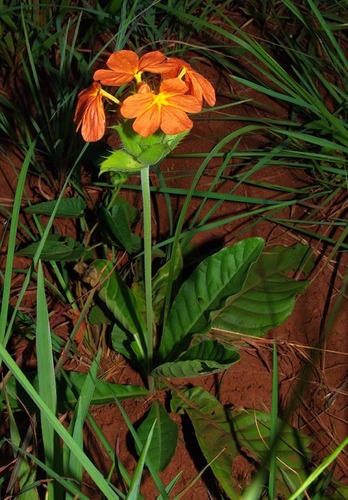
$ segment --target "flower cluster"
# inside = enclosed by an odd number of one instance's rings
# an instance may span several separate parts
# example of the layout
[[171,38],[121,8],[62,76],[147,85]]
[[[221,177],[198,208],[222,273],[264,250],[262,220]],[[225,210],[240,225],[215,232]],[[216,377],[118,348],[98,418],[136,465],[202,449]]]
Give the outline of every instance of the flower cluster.
[[[122,50],[112,54],[106,62],[108,69],[99,69],[94,74],[94,81],[90,87],[80,92],[74,120],[85,141],[96,141],[102,138],[105,133],[105,116],[103,99],[120,105],[120,114],[127,119],[134,119],[133,130],[143,137],[149,137],[160,128],[165,134],[172,135],[192,129],[193,124],[187,113],[197,113],[201,111],[204,99],[211,107],[215,104],[215,91],[210,82],[197,72],[187,63],[177,58],[169,58],[158,51],[149,52],[141,57],[131,50]],[[128,83],[135,79],[136,92],[126,97],[122,103],[115,97],[103,89],[101,85],[117,87]],[[160,75],[161,80],[158,89],[153,90],[143,78],[144,73]]]

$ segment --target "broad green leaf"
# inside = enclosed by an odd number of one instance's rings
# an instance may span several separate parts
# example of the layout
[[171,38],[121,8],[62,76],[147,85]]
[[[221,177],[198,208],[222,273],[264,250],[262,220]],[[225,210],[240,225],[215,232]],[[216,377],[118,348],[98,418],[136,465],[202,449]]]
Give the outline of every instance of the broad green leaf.
[[129,253],[139,252],[141,248],[141,238],[131,231],[127,218],[127,214],[122,205],[117,205],[108,210],[102,206],[99,212],[99,221],[102,233],[111,244],[120,246],[126,250]]
[[212,327],[222,330],[241,333],[247,335],[262,336],[270,329],[284,322],[293,311],[297,296],[303,293],[307,286],[307,281],[296,281],[285,276],[284,274],[298,269],[304,264],[306,273],[310,272],[312,260],[307,260],[309,253],[309,248],[303,245],[297,245],[289,248],[279,246],[265,250],[259,259],[251,268],[244,286],[240,293],[228,299],[223,308],[212,313]]
[[[192,421],[197,439],[207,462],[213,460],[221,450],[225,450],[210,466],[229,498],[240,498],[237,492],[240,485],[231,475],[231,471],[234,459],[239,455],[241,450],[255,462],[266,464],[269,457],[270,450],[269,446],[270,442],[271,416],[264,412],[253,410],[226,410],[214,396],[199,387],[195,387],[173,397],[172,404],[173,411],[185,411]],[[287,498],[297,485],[300,485],[309,472],[305,469],[310,465],[308,448],[310,441],[307,437],[292,427],[278,419],[279,436],[277,442],[276,454],[277,458],[277,473],[276,484],[277,494],[282,495]]]
[[122,280],[111,262],[107,260],[101,259],[93,262],[88,271],[85,280],[93,286],[99,284],[100,288],[98,294],[100,298],[116,319],[122,326],[124,330],[130,333],[130,342],[134,340],[137,348],[134,352],[140,364],[146,359],[146,349],[144,341],[146,328],[144,321],[137,307],[136,300],[131,290]]
[[[94,405],[102,405],[112,403],[117,399],[121,401],[127,399],[141,397],[147,397],[149,393],[144,387],[129,385],[116,384],[97,379],[91,402]],[[57,387],[57,409],[61,412],[73,408],[76,404],[87,375],[85,373],[61,371],[56,381]],[[22,409],[23,405],[31,409],[35,408],[31,400],[18,384],[12,376],[6,383],[6,390],[12,410]],[[38,379],[37,374],[33,373],[27,375],[29,380],[35,389],[38,389]],[[0,410],[6,409],[6,404],[1,402],[4,397],[3,390],[0,395]]]
[[142,443],[145,443],[150,431],[155,422],[153,437],[148,453],[151,462],[156,471],[163,471],[169,463],[175,452],[178,435],[178,426],[169,416],[167,412],[159,401],[154,401],[149,412],[137,430],[138,436]]
[[143,163],[147,165],[153,165],[159,162],[166,154],[167,149],[165,145],[162,143],[152,145],[145,150],[138,156],[138,160]]
[[[40,256],[41,260],[48,260],[64,262],[75,261],[81,257],[85,251],[84,246],[70,237],[65,237],[57,235],[49,235],[47,238]],[[32,258],[40,244],[39,241],[30,244],[24,248],[21,249],[16,252],[17,255]]]
[[[55,217],[62,218],[79,218],[83,216],[86,208],[86,202],[80,197],[75,198],[65,198],[60,200],[58,208],[55,214]],[[25,208],[25,212],[30,214],[51,215],[55,208],[57,204],[57,200],[53,200],[32,205]]]
[[[277,419],[279,433],[276,445],[276,490],[278,495],[282,495],[286,498],[305,480],[308,475],[308,470],[310,463],[310,452],[308,448],[311,442],[310,439],[299,431],[279,419]],[[247,450],[248,455],[255,458],[260,463],[264,465],[269,458],[270,452],[270,443],[271,415],[267,413],[255,410],[240,409],[226,412],[233,432],[236,439],[239,449]]]
[[[157,324],[162,324],[162,319],[164,303],[168,284],[169,272],[171,265],[171,260],[169,260],[158,270],[154,277],[152,281],[153,305],[154,314],[156,319]],[[174,259],[174,265],[173,274],[172,278],[173,282],[179,277],[182,271],[183,265],[183,260],[181,251],[179,246],[175,256],[171,257]]]
[[93,305],[90,310],[88,314],[88,322],[93,325],[101,325],[106,324],[110,325],[111,321],[110,316],[106,314],[104,310],[99,306],[97,305]]
[[152,373],[154,377],[177,378],[194,377],[206,375],[224,370],[228,368],[239,360],[240,356],[234,347],[219,342],[215,340],[204,340],[206,341],[197,342],[174,361],[165,363],[155,368]]
[[124,198],[120,195],[118,194],[117,196],[113,197],[112,201],[110,201],[110,205],[109,205],[111,208],[116,207],[122,207],[122,209],[125,215],[127,221],[129,225],[130,225],[134,223],[138,220],[140,216],[140,212],[136,207],[131,204]]
[[222,308],[228,298],[240,292],[244,285],[250,267],[259,257],[264,246],[264,241],[260,238],[249,238],[241,241],[233,246],[224,248],[201,262],[181,287],[173,302],[163,334],[159,351],[159,359],[163,362],[173,361],[183,352],[187,349],[194,334],[203,333],[210,328],[210,312]]
[[126,172],[137,172],[146,166],[138,161],[130,154],[123,150],[116,150],[111,153],[106,160],[103,161],[100,168],[100,174],[108,172],[119,172],[117,171]]
[[135,353],[138,359],[140,356],[140,352],[138,348],[136,343],[129,334],[122,326],[118,324],[114,324],[111,333],[111,345],[114,350],[128,359],[134,361],[134,355]]
[[230,425],[226,417],[225,409],[215,397],[200,387],[195,387],[181,392],[177,394],[172,394],[171,409],[175,412],[186,412],[191,420],[198,443],[207,462],[212,462],[211,467],[214,474],[219,481],[227,496],[232,500],[241,498],[237,491],[239,482],[231,476],[232,465],[234,458],[239,455],[239,449],[231,433]]
[[110,128],[116,129],[120,137],[123,146],[127,153],[131,155],[136,158],[141,154],[142,150],[139,143],[140,138],[139,134],[135,133],[132,127],[132,122],[128,120],[124,120],[121,124]]

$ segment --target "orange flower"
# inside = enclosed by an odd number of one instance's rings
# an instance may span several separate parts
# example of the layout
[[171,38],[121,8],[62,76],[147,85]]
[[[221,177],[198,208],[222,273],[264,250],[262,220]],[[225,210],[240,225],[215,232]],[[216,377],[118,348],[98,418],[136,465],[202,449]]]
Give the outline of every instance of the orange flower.
[[165,134],[172,135],[191,129],[193,125],[192,121],[188,118],[187,113],[196,113],[201,111],[201,105],[194,96],[186,95],[188,89],[186,84],[181,80],[177,78],[163,80],[160,86],[160,92],[157,94],[152,93],[147,84],[143,83],[140,88],[140,92],[125,99],[121,108],[121,114],[126,118],[136,118],[133,124],[133,129],[143,137],[147,137],[153,134],[159,127]]
[[108,59],[106,64],[111,69],[107,70],[97,70],[94,74],[94,80],[99,80],[103,85],[120,86],[129,82],[134,78],[138,84],[141,80],[141,74],[144,72],[161,73],[162,69],[161,65],[167,59],[161,52],[157,51],[149,52],[140,58],[136,53],[130,50],[122,50],[112,54]]
[[215,91],[211,83],[204,77],[193,69],[189,64],[182,60],[177,58],[168,58],[167,62],[164,64],[163,73],[166,78],[183,77],[188,87],[188,93],[196,97],[198,101],[202,103],[204,98],[210,107],[214,105],[216,100]]
[[88,88],[81,91],[78,96],[78,102],[74,118],[74,121],[77,125],[77,132],[81,127],[81,133],[85,142],[92,142],[97,141],[102,138],[105,132],[105,113],[102,98],[105,97],[119,104],[120,103],[115,97],[104,91],[99,83],[93,82]]

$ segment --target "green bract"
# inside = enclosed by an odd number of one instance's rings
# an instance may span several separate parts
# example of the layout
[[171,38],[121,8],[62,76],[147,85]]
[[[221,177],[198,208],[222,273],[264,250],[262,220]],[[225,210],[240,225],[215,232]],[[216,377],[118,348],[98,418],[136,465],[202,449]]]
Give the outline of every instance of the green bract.
[[188,130],[178,134],[172,135],[166,135],[160,130],[148,137],[142,137],[133,130],[131,122],[127,120],[121,124],[114,127],[117,131],[120,137],[122,143],[123,149],[113,151],[110,155],[101,165],[101,169],[100,173],[121,171],[124,172],[136,172],[148,166],[155,165],[172,151],[188,133]]

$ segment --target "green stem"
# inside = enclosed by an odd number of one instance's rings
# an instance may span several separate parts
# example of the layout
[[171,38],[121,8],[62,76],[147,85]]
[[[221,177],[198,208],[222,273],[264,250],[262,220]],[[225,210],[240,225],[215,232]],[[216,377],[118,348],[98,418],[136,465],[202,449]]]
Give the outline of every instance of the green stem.
[[147,356],[147,372],[148,374],[152,371],[153,355],[153,321],[152,298],[152,238],[151,215],[151,203],[150,192],[149,171],[149,167],[141,169],[141,183],[142,187],[143,209],[144,239],[144,274],[145,292],[146,314],[147,338],[146,336]]

